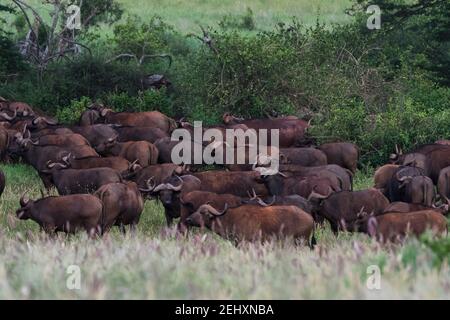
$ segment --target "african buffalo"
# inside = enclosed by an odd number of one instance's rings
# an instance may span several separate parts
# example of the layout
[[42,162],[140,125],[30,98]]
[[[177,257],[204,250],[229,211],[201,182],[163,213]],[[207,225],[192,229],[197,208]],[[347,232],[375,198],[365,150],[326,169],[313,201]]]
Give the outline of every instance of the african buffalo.
[[327,158],[328,164],[336,164],[342,167],[350,170],[354,173],[356,172],[358,159],[359,159],[359,148],[354,144],[346,142],[338,142],[334,143],[327,143],[321,145],[317,148],[322,151],[326,154]]
[[90,195],[78,195],[74,195],[44,198],[34,201],[23,195],[20,201],[20,207],[16,212],[18,218],[24,220],[30,219],[38,223],[45,232],[54,233],[60,231],[67,233],[73,233],[83,228],[90,236],[101,233],[102,226],[101,225],[103,210],[103,204],[97,197]]
[[126,126],[147,127],[153,127],[158,128],[167,133],[171,133],[175,129],[178,127],[175,120],[165,115],[158,111],[138,112],[131,113],[127,112],[113,112],[111,109],[105,108],[100,111],[100,116],[104,119],[106,123],[113,124],[118,124]]
[[327,195],[333,192],[337,192],[342,190],[342,184],[338,178],[333,174],[324,170],[316,175],[310,175],[305,177],[292,174],[272,175],[262,176],[261,178],[264,184],[271,195],[280,196],[295,195],[299,195],[305,198],[309,197],[313,191],[323,195]]
[[[353,190],[353,174],[350,170],[343,168],[338,165],[333,164],[324,166],[311,167],[307,167],[296,165],[285,165],[281,164],[279,167],[279,171],[283,173],[288,173],[290,172],[300,176],[305,176],[318,175],[322,176],[324,171],[334,174],[342,183],[341,188],[343,190]],[[259,168],[253,169],[259,171]]]
[[0,97],[0,109],[4,111],[4,110],[8,110],[22,117],[33,116],[35,115],[35,113],[31,106],[26,103],[22,102],[13,101],[9,101],[5,99]]
[[79,124],[79,126],[88,126],[96,124],[100,118],[100,112],[94,109],[89,109],[85,111],[84,111],[80,117]]
[[236,241],[266,241],[275,238],[292,238],[298,244],[305,241],[313,245],[315,241],[314,238],[314,224],[313,217],[299,208],[294,206],[282,206],[264,207],[252,205],[245,205],[234,208],[229,208],[226,206],[220,211],[208,204],[204,204],[194,213],[186,219],[187,225],[202,227],[206,226],[209,229],[215,232],[224,238]]
[[136,162],[143,167],[156,164],[158,159],[159,152],[155,145],[146,141],[138,141],[122,142],[118,142],[114,140],[114,141],[101,144],[96,147],[96,150],[101,154],[105,156],[118,156],[126,159],[131,162]]
[[383,213],[385,209],[389,204],[389,200],[378,190],[374,188],[364,190],[351,192],[352,191],[343,191],[332,194],[329,197],[313,193],[310,197],[316,212],[319,218],[322,217],[329,221],[332,229],[336,233],[340,230],[357,231],[359,227],[357,223],[360,215],[365,212],[371,214],[378,215]]
[[42,172],[52,175],[50,176],[60,195],[75,194],[93,193],[103,185],[110,183],[123,182],[120,173],[110,168],[73,169],[65,169],[58,163],[52,163],[48,165],[49,169]]
[[0,160],[2,160],[6,158],[9,142],[9,133],[7,129],[2,129],[4,128],[0,127]]
[[309,125],[306,121],[299,119],[286,118],[274,119],[258,119],[244,120],[236,117],[230,114],[224,114],[223,119],[224,123],[229,126],[231,125],[242,124],[246,125],[250,129],[255,129],[259,134],[259,130],[266,129],[268,134],[267,139],[269,145],[271,144],[270,137],[270,130],[275,129],[279,129],[279,146],[282,148],[288,148],[297,145],[304,135]]
[[[120,157],[92,157],[76,158],[69,154],[62,158],[59,162],[60,166],[64,168],[79,169],[84,169],[99,168],[104,167],[113,169],[125,176],[129,174],[130,170],[133,170],[133,165],[127,160]],[[52,164],[51,160],[48,164]]]
[[244,204],[258,204],[265,207],[275,205],[289,205],[296,206],[308,213],[311,214],[313,213],[313,208],[311,204],[307,199],[303,197],[298,195],[276,196],[269,197],[268,199],[264,200],[259,197],[254,193],[253,196],[248,200],[244,200]]
[[238,207],[246,203],[245,202],[244,198],[230,194],[217,194],[212,192],[195,190],[184,194],[180,197],[181,208],[180,209],[180,221],[178,226],[180,231],[184,231],[186,226],[186,219],[192,214],[197,211],[200,206],[207,203],[216,208],[222,208],[226,205],[230,208]]
[[185,167],[170,163],[165,164],[161,164],[153,165],[143,168],[134,171],[124,178],[132,180],[136,182],[140,188],[147,188],[147,183],[151,178],[156,185],[160,184],[168,178],[175,174],[181,175],[187,172]]
[[220,194],[231,194],[242,197],[248,196],[248,191],[254,189],[257,195],[264,197],[269,195],[268,191],[260,179],[260,173],[253,171],[244,171],[240,172],[236,171],[231,172],[223,171],[207,171],[203,172],[194,173],[192,174],[201,181],[201,190],[214,192]]
[[439,175],[437,186],[437,189],[442,201],[450,205],[450,166],[442,169]]
[[40,137],[35,140],[31,139],[30,140],[33,145],[42,146],[50,145],[74,147],[81,146],[90,146],[89,142],[82,135],[78,134],[52,134],[50,135],[45,135]]
[[387,194],[388,199],[392,202],[397,201],[407,201],[408,196],[406,194],[405,181],[417,176],[424,176],[424,170],[420,168],[415,167],[403,166],[399,166],[394,172],[394,173],[390,179],[389,182]]
[[125,232],[125,226],[130,225],[131,230],[134,230],[139,220],[144,207],[144,201],[135,182],[126,182],[124,183],[110,183],[102,186],[93,194],[96,196],[102,201],[104,209],[104,215],[102,223],[103,229],[105,231],[109,230],[114,225],[119,226],[122,232]]
[[163,183],[156,185],[150,178],[147,182],[147,188],[138,188],[141,192],[147,195],[156,195],[163,205],[165,210],[165,215],[168,227],[172,224],[173,219],[181,217],[181,208],[180,199],[184,194],[195,190],[199,190],[202,182],[197,178],[191,175],[185,175],[183,176],[174,176],[167,178]]
[[440,235],[447,234],[447,219],[440,213],[434,210],[421,210],[423,211],[418,211],[403,213],[385,213],[375,217],[371,217],[367,219],[367,222],[361,225],[360,231],[365,232],[383,242],[394,242],[402,239],[408,235],[419,236],[427,230],[431,230],[436,235]]
[[327,158],[326,154],[322,151],[318,149],[314,148],[281,148],[279,152],[280,152],[280,163],[285,164],[292,164],[299,165],[307,167],[327,165]]
[[374,178],[374,188],[376,188],[380,190],[383,194],[387,195],[388,191],[389,183],[393,175],[399,167],[399,165],[391,164],[387,164],[380,167],[375,171]]
[[119,135],[110,125],[102,124],[96,124],[94,125],[78,127],[76,126],[70,128],[72,131],[81,135],[87,139],[92,147],[96,147],[103,143],[115,141],[113,140]]
[[434,202],[435,194],[434,186],[432,181],[429,177],[423,176],[414,176],[412,177],[406,177],[400,186],[400,188],[404,188],[404,196],[403,201],[411,203],[423,204],[426,206],[431,207]]

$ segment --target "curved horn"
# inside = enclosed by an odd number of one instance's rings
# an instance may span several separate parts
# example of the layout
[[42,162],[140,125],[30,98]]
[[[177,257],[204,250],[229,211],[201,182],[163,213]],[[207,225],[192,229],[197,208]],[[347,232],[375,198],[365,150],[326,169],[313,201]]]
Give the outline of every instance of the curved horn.
[[36,125],[37,121],[41,120],[43,118],[39,116],[37,117],[36,117],[33,119],[31,123],[33,124],[31,125]]
[[181,190],[184,183],[184,182],[179,176],[175,176],[181,181],[180,185],[176,186],[173,185],[169,183],[166,184],[167,188],[174,191],[179,191]]
[[398,154],[399,154],[399,149],[397,144],[395,144],[395,153]]
[[38,139],[34,141],[31,139],[29,139],[30,143],[36,146],[39,145],[39,139]]
[[111,143],[116,141],[118,137],[117,135],[113,137],[112,137],[107,140],[107,142]]
[[17,114],[17,110],[15,110],[13,116],[10,116],[5,112],[0,113],[0,117],[1,115],[5,120],[10,121],[14,120],[16,118]]
[[22,207],[26,206],[29,202],[30,201],[29,197],[24,194],[23,194],[20,199],[20,203],[21,207]]
[[166,190],[167,189],[167,185],[165,184],[160,184],[154,188],[153,191],[154,192],[158,192],[162,190]]
[[258,197],[257,200],[258,204],[260,204],[260,205],[265,207],[272,206],[276,201],[276,197],[275,194],[272,198],[272,201],[269,203],[264,202],[261,198]]
[[217,217],[220,216],[224,215],[228,209],[228,204],[226,203],[223,210],[220,212],[212,206],[209,204],[205,204],[199,207],[198,211],[203,212],[201,211],[206,211]]
[[45,116],[43,119],[47,124],[52,125],[57,125],[58,123],[57,121],[52,119],[47,119]]
[[149,178],[146,182],[147,188],[148,189],[140,188],[139,189],[140,191],[145,192],[150,192],[154,190],[156,185],[154,182],[154,177]]
[[398,181],[402,182],[408,180],[410,180],[414,177],[410,176],[404,176],[400,178],[398,178]]
[[327,194],[325,195],[320,194],[314,191],[314,188],[313,190],[310,195],[309,195],[307,200],[309,201],[314,198],[317,199],[325,199],[329,197],[332,193],[333,191],[331,187],[329,185],[328,190],[329,190]]

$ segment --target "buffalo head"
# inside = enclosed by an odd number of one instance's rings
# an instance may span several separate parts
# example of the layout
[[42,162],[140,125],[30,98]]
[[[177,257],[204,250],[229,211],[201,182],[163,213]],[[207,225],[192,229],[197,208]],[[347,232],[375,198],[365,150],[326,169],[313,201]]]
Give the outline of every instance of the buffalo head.
[[197,211],[192,214],[186,219],[186,223],[191,226],[203,227],[211,225],[212,221],[216,218],[224,215],[227,212],[228,206],[226,203],[222,211],[219,211],[208,203],[200,206]]

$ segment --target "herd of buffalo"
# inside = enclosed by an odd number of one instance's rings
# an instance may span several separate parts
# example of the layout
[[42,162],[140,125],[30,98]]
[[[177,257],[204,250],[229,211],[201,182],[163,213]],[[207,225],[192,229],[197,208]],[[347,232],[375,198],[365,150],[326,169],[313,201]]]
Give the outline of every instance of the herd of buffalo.
[[[447,233],[447,213],[450,202],[450,144],[446,140],[421,146],[405,154],[398,149],[389,157],[389,163],[376,170],[374,188],[353,192],[353,175],[356,171],[359,155],[358,147],[351,143],[339,142],[315,146],[307,131],[309,123],[294,116],[247,120],[224,114],[223,124],[210,127],[221,130],[230,129],[279,129],[279,173],[266,176],[258,159],[248,159],[248,163],[216,166],[174,164],[171,160],[171,151],[178,142],[171,140],[171,133],[178,128],[193,129],[192,125],[182,119],[175,120],[157,111],[145,112],[116,112],[100,104],[93,104],[81,116],[78,125],[64,126],[25,103],[0,98],[0,159],[4,162],[25,161],[37,171],[46,189],[56,188],[60,196],[45,196],[42,190],[40,199],[32,200],[25,193],[20,200],[20,206],[16,213],[19,219],[30,219],[38,223],[43,230],[52,233],[60,231],[70,233],[85,229],[91,236],[104,234],[116,225],[125,233],[127,225],[133,230],[139,221],[146,200],[158,199],[164,207],[168,226],[179,218],[177,229],[184,234],[192,227],[207,227],[227,239],[240,240],[263,240],[273,237],[285,237],[313,246],[315,229],[328,220],[333,231],[364,232],[382,241],[395,241],[409,234],[418,235],[428,230],[440,235]],[[0,197],[5,187],[5,175],[0,171]]]

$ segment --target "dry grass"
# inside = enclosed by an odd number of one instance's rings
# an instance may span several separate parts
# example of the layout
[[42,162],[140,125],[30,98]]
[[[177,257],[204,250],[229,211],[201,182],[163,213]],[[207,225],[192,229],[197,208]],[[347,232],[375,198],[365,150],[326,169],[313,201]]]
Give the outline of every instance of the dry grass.
[[[154,203],[147,203],[137,234],[124,236],[115,231],[102,239],[90,240],[84,234],[68,237],[49,238],[40,232],[33,222],[16,221],[13,214],[18,205],[20,194],[28,190],[35,198],[40,194],[36,174],[28,166],[16,165],[1,168],[7,173],[8,186],[1,200],[0,209],[2,216],[0,220],[0,299],[86,298],[99,299],[145,298],[152,299],[329,299],[404,298],[450,298],[450,271],[447,262],[436,268],[434,253],[418,240],[411,240],[403,246],[383,247],[361,234],[342,234],[336,239],[327,228],[318,230],[317,235],[319,244],[313,252],[304,246],[300,248],[277,242],[265,244],[245,244],[237,247],[209,233],[196,232],[186,239],[177,237],[173,230],[166,230],[161,208]],[[369,290],[366,285],[367,269],[371,265],[377,265],[382,269],[381,290]],[[66,272],[69,265],[79,265],[81,272],[81,290],[70,290],[65,286],[68,276]],[[371,184],[371,179],[360,173],[356,178],[357,186],[361,188]]]

